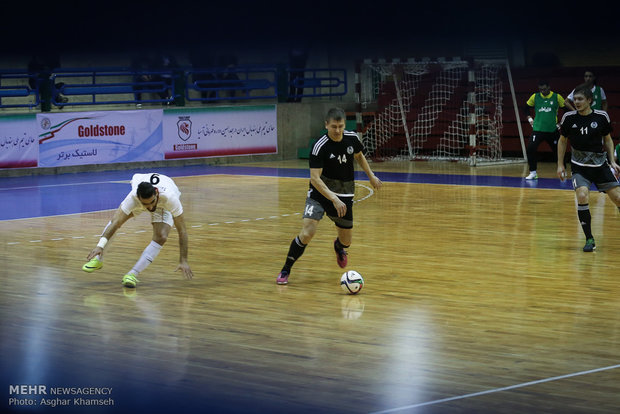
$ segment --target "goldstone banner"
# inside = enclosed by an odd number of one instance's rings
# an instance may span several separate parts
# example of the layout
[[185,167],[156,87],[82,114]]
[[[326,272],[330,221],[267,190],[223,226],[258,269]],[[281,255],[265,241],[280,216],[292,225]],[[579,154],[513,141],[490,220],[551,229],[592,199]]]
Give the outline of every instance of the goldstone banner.
[[70,112],[29,114],[0,117],[0,168],[47,167],[152,161],[174,159],[277,153],[277,113],[275,104],[237,107],[155,109],[149,110]]
[[239,155],[268,154],[277,153],[277,113],[275,105],[263,105],[259,106],[222,107],[208,108],[190,108],[168,109],[164,111],[163,151],[165,159],[171,159],[205,157],[215,157]]
[[151,110],[77,112],[69,113],[43,113],[36,116],[38,131],[39,153],[39,167],[53,167],[64,166],[162,160],[163,156],[161,151],[163,110]]

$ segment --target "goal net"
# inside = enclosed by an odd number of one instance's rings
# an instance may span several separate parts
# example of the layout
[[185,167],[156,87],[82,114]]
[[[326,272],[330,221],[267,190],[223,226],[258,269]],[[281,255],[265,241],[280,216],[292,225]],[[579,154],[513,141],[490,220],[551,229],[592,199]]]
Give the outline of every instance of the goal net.
[[464,61],[457,58],[453,60],[391,62],[374,62],[366,61],[359,67],[359,106],[373,115],[360,122],[361,114],[358,114],[358,125],[368,158],[375,160],[399,159],[404,160],[428,159],[433,160],[451,160],[467,162],[471,165],[482,165],[488,163],[524,162],[524,158],[508,159],[502,157],[503,82],[507,77],[507,65],[505,61]]

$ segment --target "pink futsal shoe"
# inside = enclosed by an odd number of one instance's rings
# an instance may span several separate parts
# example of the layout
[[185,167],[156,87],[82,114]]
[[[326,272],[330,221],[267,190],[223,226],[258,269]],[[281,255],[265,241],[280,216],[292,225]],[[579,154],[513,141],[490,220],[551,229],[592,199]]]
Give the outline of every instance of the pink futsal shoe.
[[288,282],[289,272],[283,271],[281,271],[278,275],[276,281],[277,284],[280,285],[284,285],[288,284]]
[[338,250],[336,246],[337,238],[334,242],[334,249],[336,253],[337,262],[340,268],[345,268],[348,262],[347,252],[346,252],[344,248],[339,249]]

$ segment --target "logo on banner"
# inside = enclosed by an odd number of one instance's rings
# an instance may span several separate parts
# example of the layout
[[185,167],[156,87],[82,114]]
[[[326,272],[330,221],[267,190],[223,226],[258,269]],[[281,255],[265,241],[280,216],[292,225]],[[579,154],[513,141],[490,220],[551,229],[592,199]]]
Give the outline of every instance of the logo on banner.
[[179,116],[179,119],[177,123],[178,131],[178,135],[181,140],[186,141],[191,137],[192,120],[191,122],[190,117],[191,116]]
[[41,127],[43,130],[47,130],[50,129],[51,125],[51,122],[49,118],[45,117],[44,116],[41,120]]

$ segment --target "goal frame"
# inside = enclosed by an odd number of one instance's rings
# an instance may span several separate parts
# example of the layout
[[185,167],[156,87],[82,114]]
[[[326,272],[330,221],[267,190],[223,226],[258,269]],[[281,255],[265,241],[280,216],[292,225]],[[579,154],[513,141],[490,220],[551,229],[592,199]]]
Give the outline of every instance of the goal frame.
[[[405,60],[395,59],[388,61],[383,59],[375,60],[366,59],[356,64],[356,111],[357,131],[360,139],[364,139],[368,128],[377,121],[380,115],[379,110],[388,111],[388,108],[377,107],[373,121],[364,125],[362,113],[369,113],[369,108],[376,103],[376,99],[379,93],[379,85],[383,85],[388,82],[393,83],[395,94],[395,108],[391,128],[401,128],[405,136],[406,148],[400,147],[403,154],[399,156],[388,155],[386,158],[416,160],[443,160],[467,162],[470,166],[480,166],[527,162],[525,144],[510,65],[507,59],[477,59],[465,61],[457,57],[447,61],[443,57],[436,60],[425,58],[419,60],[410,58]],[[440,150],[434,151],[433,155],[419,155],[411,148],[418,144],[413,143],[409,132],[413,126],[407,120],[407,111],[417,111],[420,116],[420,108],[415,109],[409,108],[407,100],[403,98],[399,84],[402,80],[404,66],[426,65],[456,65],[462,69],[462,64],[467,64],[469,68],[467,76],[470,86],[476,81],[472,78],[473,68],[482,65],[494,65],[494,67],[504,67],[510,89],[511,101],[517,123],[521,153],[521,157],[515,158],[504,158],[502,152],[503,112],[500,107],[508,108],[500,94],[499,113],[497,148],[500,156],[479,155],[479,151],[484,145],[477,136],[476,129],[480,116],[473,116],[474,113],[479,113],[480,107],[476,108],[475,94],[468,93],[467,102],[462,102],[471,109],[471,113],[467,111],[467,121],[460,121],[454,120],[453,124],[461,124],[468,123],[469,133],[467,138],[462,131],[457,138],[461,141],[469,140],[465,148],[469,148],[469,156],[439,156]],[[379,76],[380,80],[372,79],[369,87],[368,82],[369,75]],[[375,145],[373,151],[377,149],[387,141]],[[373,72],[372,67],[378,68],[379,75]],[[444,137],[448,133],[449,127],[443,130]],[[441,106],[436,116],[443,114]],[[390,137],[391,132],[380,131]],[[381,123],[385,129],[385,121]],[[502,79],[498,78],[500,85]]]

